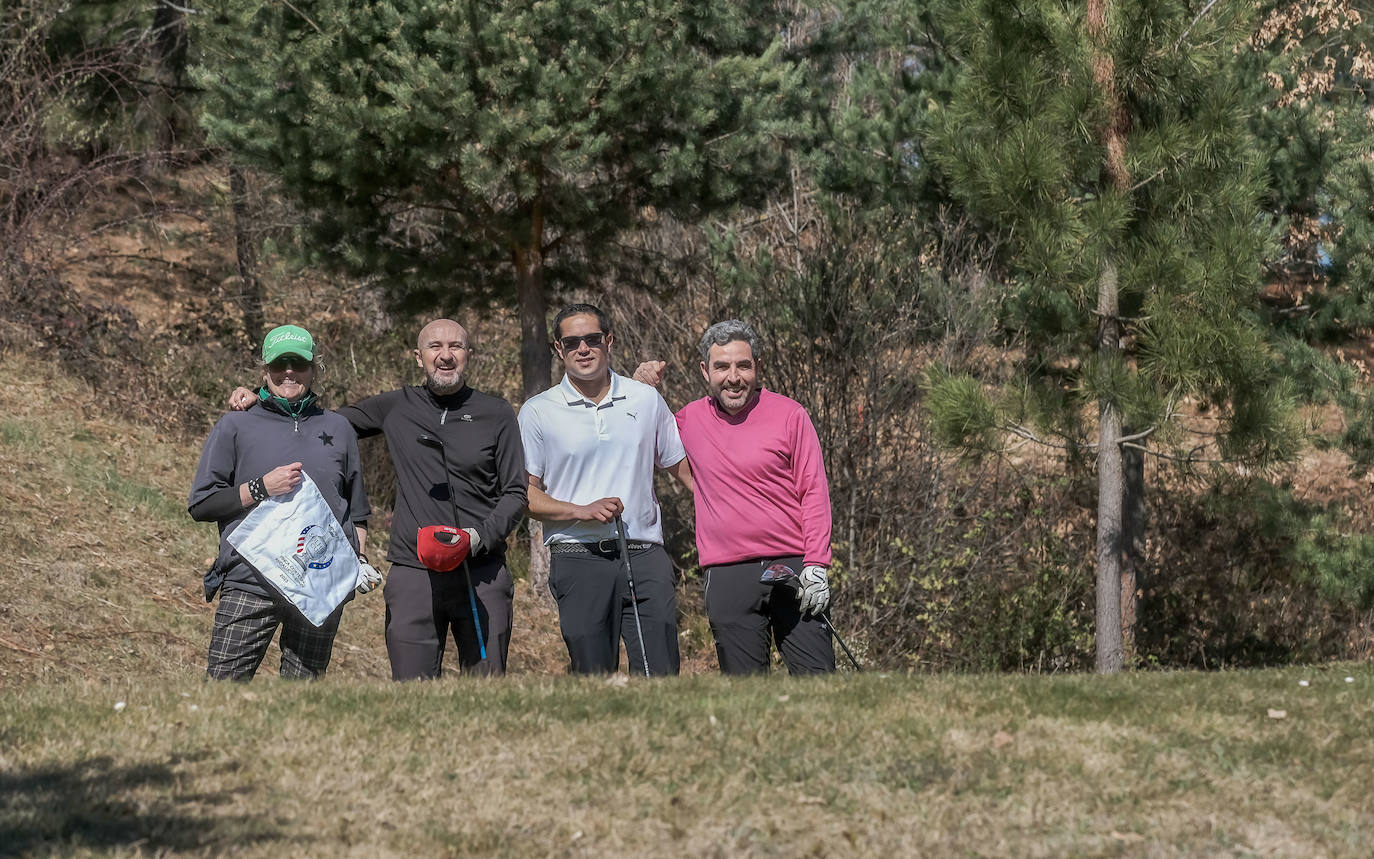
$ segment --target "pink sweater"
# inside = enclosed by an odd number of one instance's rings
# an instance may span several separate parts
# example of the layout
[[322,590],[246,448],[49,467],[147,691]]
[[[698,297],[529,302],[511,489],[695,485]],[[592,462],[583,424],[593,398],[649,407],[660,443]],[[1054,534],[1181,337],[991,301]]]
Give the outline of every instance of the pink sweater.
[[721,565],[761,558],[802,555],[806,564],[830,564],[831,513],[828,486],[817,434],[804,408],[790,398],[761,389],[755,402],[737,415],[727,415],[709,397],[687,404],[675,416],[693,474],[697,545],[701,566]]

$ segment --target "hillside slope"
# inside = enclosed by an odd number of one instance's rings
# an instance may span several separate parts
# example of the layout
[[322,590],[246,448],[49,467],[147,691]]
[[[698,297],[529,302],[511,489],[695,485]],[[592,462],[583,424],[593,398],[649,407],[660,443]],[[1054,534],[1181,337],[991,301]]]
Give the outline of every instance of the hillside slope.
[[[199,451],[94,405],[98,398],[83,384],[34,359],[7,354],[0,358],[0,369],[9,380],[0,393],[0,502],[4,509],[0,540],[5,598],[0,603],[0,684],[8,686],[37,679],[182,674],[201,672],[214,608],[202,599],[201,574],[215,555],[215,528],[190,521],[184,503]],[[349,675],[381,675],[386,663],[380,635],[381,597],[360,601],[346,612],[332,670]]]
[[[184,504],[199,453],[199,441],[178,440],[101,406],[95,393],[86,385],[36,357],[0,353],[0,373],[10,381],[0,388],[0,673],[0,687],[13,687],[37,680],[138,678],[202,673],[214,607],[203,600],[201,577],[215,553],[215,527],[191,521]],[[383,635],[384,603],[379,591],[356,599],[345,611],[329,674],[349,678],[389,678]],[[566,660],[553,611],[536,603],[523,586],[518,589],[511,671],[560,672]],[[259,674],[276,673],[276,647]],[[372,544],[381,546],[386,531],[374,526]]]

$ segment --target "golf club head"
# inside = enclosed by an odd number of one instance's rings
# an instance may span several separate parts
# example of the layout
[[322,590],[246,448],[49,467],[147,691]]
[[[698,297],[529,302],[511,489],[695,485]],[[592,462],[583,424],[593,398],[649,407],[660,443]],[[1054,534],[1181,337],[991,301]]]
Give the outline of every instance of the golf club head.
[[422,433],[417,438],[417,442],[423,446],[444,450],[444,444],[441,440],[428,434]]
[[766,584],[776,584],[792,586],[798,586],[798,575],[791,567],[784,563],[775,563],[764,570],[759,582]]

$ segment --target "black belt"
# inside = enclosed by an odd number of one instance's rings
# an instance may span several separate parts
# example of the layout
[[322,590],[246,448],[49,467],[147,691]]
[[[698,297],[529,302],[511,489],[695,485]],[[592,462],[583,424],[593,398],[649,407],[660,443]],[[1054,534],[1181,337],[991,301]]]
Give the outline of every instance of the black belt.
[[[551,554],[591,554],[611,556],[617,556],[619,552],[619,542],[617,538],[606,538],[595,542],[586,543],[578,542],[559,542],[550,544],[548,548]],[[629,551],[638,551],[651,548],[657,545],[651,542],[638,542],[630,541],[626,544]]]

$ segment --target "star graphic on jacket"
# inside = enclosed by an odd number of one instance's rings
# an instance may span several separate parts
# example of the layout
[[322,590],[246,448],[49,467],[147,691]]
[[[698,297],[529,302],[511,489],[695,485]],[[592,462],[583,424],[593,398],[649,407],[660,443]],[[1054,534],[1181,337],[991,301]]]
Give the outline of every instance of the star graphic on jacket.
[[321,440],[323,445],[329,446],[333,446],[333,439],[334,437],[322,431],[319,436]]

